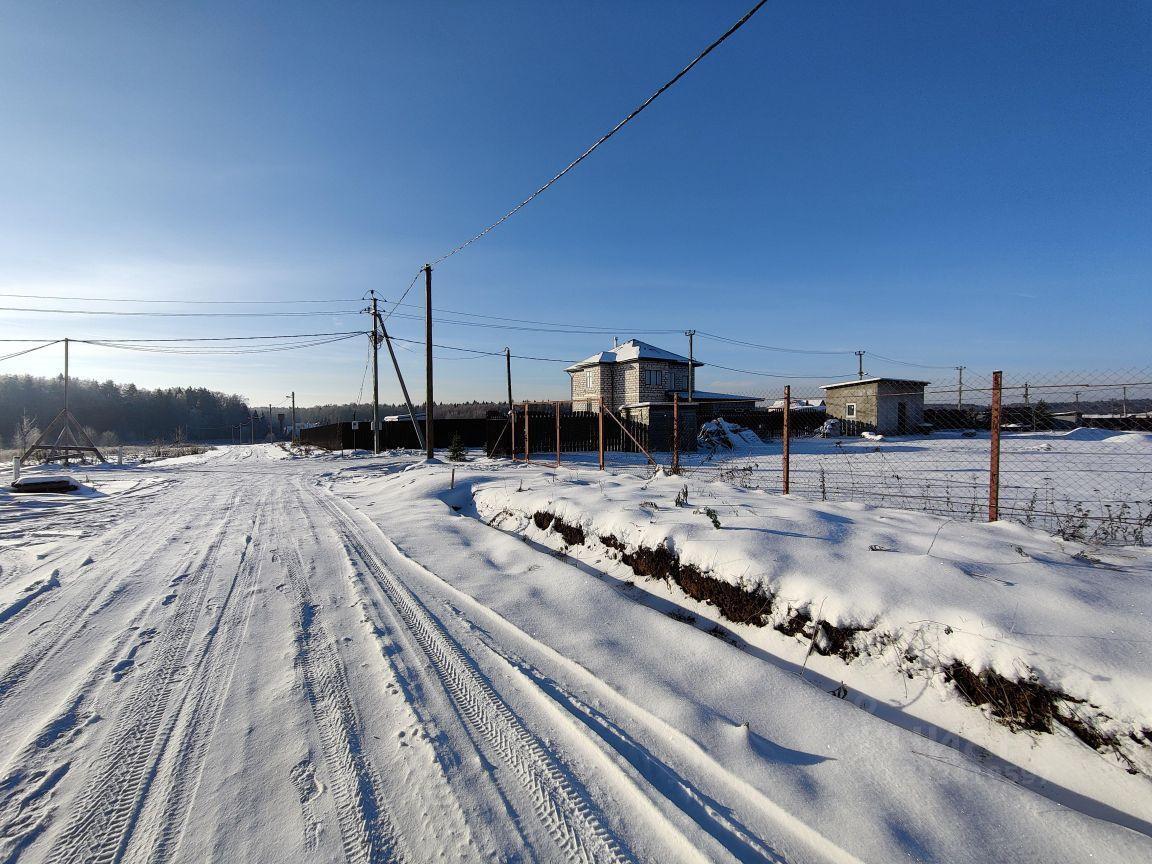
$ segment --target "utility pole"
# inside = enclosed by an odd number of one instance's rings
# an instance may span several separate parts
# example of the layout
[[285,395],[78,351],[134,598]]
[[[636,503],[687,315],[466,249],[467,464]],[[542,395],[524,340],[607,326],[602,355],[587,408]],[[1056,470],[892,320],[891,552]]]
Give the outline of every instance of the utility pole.
[[511,364],[510,347],[505,347],[506,363],[507,393],[510,415],[513,409],[512,396]]
[[297,436],[297,420],[296,409],[295,394],[293,390],[290,395],[292,414],[292,432],[290,436],[290,440],[295,441]]
[[693,401],[694,395],[694,342],[695,330],[686,330],[685,333],[689,340],[689,360],[687,397],[690,404]]
[[1122,388],[1123,407],[1122,408],[1122,417],[1127,418],[1128,414],[1127,385]]
[[375,318],[379,323],[381,336],[388,349],[392,363],[398,379],[408,412],[410,421],[414,429],[420,449],[424,449],[424,437],[419,423],[416,419],[413,405],[406,387],[405,381],[401,371],[388,333],[382,317],[377,314]]
[[432,307],[432,268],[430,264],[425,264],[426,296],[426,402],[425,435],[426,457],[430,460],[434,458],[434,441],[433,426],[434,404],[433,376]]
[[378,359],[379,333],[378,328],[379,315],[376,296],[373,289],[372,294],[372,318],[371,355],[373,378],[373,411],[372,416],[373,438],[373,454],[379,454],[380,450],[379,386]]
[[862,380],[864,377],[863,359],[866,352],[861,350],[855,352],[858,359],[858,378]]
[[963,405],[962,401],[963,397],[963,372],[966,367],[962,365],[955,367],[958,372],[958,396],[957,407],[962,409]]
[[[70,417],[68,400],[69,392],[69,339],[65,337],[64,342],[64,419],[65,429],[67,429]],[[67,468],[69,464],[69,450],[64,450],[64,464]]]

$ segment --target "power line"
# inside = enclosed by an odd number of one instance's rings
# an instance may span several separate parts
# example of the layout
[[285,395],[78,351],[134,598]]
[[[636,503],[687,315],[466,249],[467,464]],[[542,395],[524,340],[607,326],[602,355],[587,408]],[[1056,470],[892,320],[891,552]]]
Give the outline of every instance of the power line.
[[867,356],[895,364],[920,368],[933,369],[944,369],[955,370],[957,367],[953,365],[947,366],[943,366],[924,364],[900,360],[883,356],[872,352],[867,352]]
[[756,4],[719,37],[710,44],[687,65],[602,136],[575,159],[531,194],[494,222],[472,237],[430,263],[434,266],[451,257],[483,237],[517,213],[580,163],[644,110],[661,95],[674,85],[710,53],[743,26],[768,0],[760,0]]
[[[493,351],[434,343],[432,347],[451,350],[479,355],[505,357],[505,351]],[[579,361],[567,359],[512,354],[512,358],[528,360],[571,364]],[[391,341],[420,345],[425,345],[424,340],[416,340],[390,336]]]
[[176,312],[66,309],[53,308],[0,307],[0,311],[51,314],[106,316],[153,317],[186,317],[205,318],[228,317],[314,317],[322,315],[359,315],[361,310],[336,310],[308,312]]
[[774,352],[820,355],[829,355],[852,354],[852,350],[801,349],[767,345],[735,339],[704,331],[697,330],[698,334],[723,342]]
[[819,374],[815,374],[807,373],[803,374],[797,373],[790,374],[782,373],[770,373],[761,371],[740,369],[712,363],[703,364],[711,368],[740,373],[765,377],[784,379],[814,378],[822,378],[837,377],[837,373]]
[[26,349],[0,356],[0,361],[11,359],[57,344],[63,340],[56,340],[54,341],[49,341],[31,348]]
[[126,303],[208,305],[280,305],[357,303],[361,302],[362,298],[337,299],[259,300],[214,300],[192,299],[154,299],[119,297],[103,297],[0,292],[0,297],[10,297],[26,299],[67,300]]
[[[329,336],[342,336],[365,335],[366,331],[336,331],[323,333],[287,334],[247,336],[159,338],[113,338],[102,341],[141,343],[167,343],[239,341],[304,338],[315,338]],[[7,339],[0,342],[28,342],[51,341],[37,339]]]
[[359,333],[292,344],[264,345],[247,347],[235,346],[214,346],[196,347],[164,345],[145,345],[132,343],[116,342],[109,340],[72,340],[73,342],[101,347],[141,352],[174,355],[210,355],[214,356],[229,355],[271,353],[327,345],[345,341],[363,335]]

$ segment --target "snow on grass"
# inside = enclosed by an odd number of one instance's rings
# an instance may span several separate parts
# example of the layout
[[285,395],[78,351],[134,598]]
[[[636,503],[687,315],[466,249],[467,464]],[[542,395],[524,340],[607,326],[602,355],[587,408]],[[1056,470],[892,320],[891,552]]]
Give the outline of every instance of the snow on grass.
[[980,524],[851,503],[815,503],[716,482],[698,482],[662,475],[646,481],[626,476],[561,475],[478,485],[474,496],[480,517],[589,560],[618,559],[638,574],[667,577],[672,591],[709,602],[716,620],[745,634],[762,627],[774,632],[760,642],[804,662],[816,654],[828,656],[819,668],[852,687],[859,679],[888,692],[898,681],[925,680],[945,699],[980,705],[990,717],[1016,731],[1070,734],[1102,752],[1113,766],[1152,776],[1152,671],[1147,660],[1152,619],[1152,550],[1132,548],[1110,556],[1012,523]]
[[[982,662],[1014,682],[1040,668],[1048,685],[1091,694],[1119,728],[1139,729],[1148,712],[1148,674],[1141,665],[1140,620],[1147,608],[1135,585],[1135,566],[1121,573],[1120,593],[1109,598],[1111,570],[1074,558],[1078,548],[1016,525],[976,526],[926,516],[840,504],[817,505],[718,483],[692,483],[685,507],[674,504],[685,480],[660,476],[648,482],[621,474],[480,460],[456,471],[454,490],[448,466],[389,464],[386,475],[349,474],[334,487],[440,579],[555,649],[632,701],[667,719],[744,780],[783,803],[787,798],[778,764],[766,773],[754,750],[731,746],[709,718],[751,719],[756,735],[832,759],[804,773],[812,823],[841,838],[825,817],[846,820],[857,839],[846,848],[866,849],[872,819],[902,825],[908,813],[880,815],[900,789],[922,802],[931,799],[932,769],[917,755],[908,775],[881,727],[896,731],[893,747],[938,759],[937,743],[958,752],[939,761],[958,770],[947,777],[958,834],[949,841],[939,819],[920,841],[948,846],[959,861],[979,849],[986,860],[1027,848],[1048,850],[1036,860],[1057,860],[1072,848],[1054,835],[1040,840],[1017,803],[994,818],[1016,838],[1000,848],[976,837],[970,794],[990,795],[980,777],[1004,779],[1093,816],[1152,832],[1152,806],[1145,776],[1126,773],[1131,763],[1111,750],[1098,753],[1057,722],[1049,735],[1006,727],[989,709],[974,707],[944,675],[952,659],[978,671]],[[735,592],[765,590],[764,627],[734,623],[711,602],[695,600],[671,580],[640,578],[633,565],[654,566],[641,550],[673,550],[685,569]],[[876,812],[862,805],[857,783],[871,776]],[[871,767],[828,741],[867,748]],[[895,848],[878,846],[865,858],[895,860]],[[791,636],[773,626],[799,620]],[[1067,704],[1090,713],[1097,711],[1087,702]],[[902,854],[924,855],[897,842]],[[1058,608],[1070,599],[1078,612]],[[1136,759],[1144,749],[1127,742]]]

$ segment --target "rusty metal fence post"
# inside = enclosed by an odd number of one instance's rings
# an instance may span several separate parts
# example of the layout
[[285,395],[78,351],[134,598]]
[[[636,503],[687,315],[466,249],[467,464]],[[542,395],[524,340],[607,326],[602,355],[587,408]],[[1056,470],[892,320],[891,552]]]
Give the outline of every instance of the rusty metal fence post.
[[599,403],[598,426],[598,448],[599,470],[603,471],[605,467],[605,453],[604,430],[604,409],[603,398],[602,396]]
[[784,390],[784,401],[782,417],[782,493],[786,495],[790,493],[790,385],[785,385]]
[[560,406],[560,402],[554,402],[555,416],[555,433],[556,463],[556,467],[559,468],[561,464],[561,429]]
[[990,421],[990,456],[989,477],[988,522],[998,521],[999,488],[1000,476],[1000,435],[1001,419],[1002,371],[993,371],[992,376],[992,387]]
[[678,393],[673,393],[673,449],[671,467],[671,474],[680,474],[679,458],[680,442],[679,408]]

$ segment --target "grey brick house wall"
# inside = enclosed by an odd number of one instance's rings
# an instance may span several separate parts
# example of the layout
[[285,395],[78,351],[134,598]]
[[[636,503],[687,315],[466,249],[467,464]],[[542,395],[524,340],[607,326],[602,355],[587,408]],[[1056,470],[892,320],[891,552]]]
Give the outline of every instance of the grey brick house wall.
[[924,382],[889,379],[881,379],[877,381],[865,381],[855,384],[826,388],[825,403],[828,417],[858,423],[860,428],[885,434],[907,434],[915,431],[917,426],[923,422],[924,402]]

